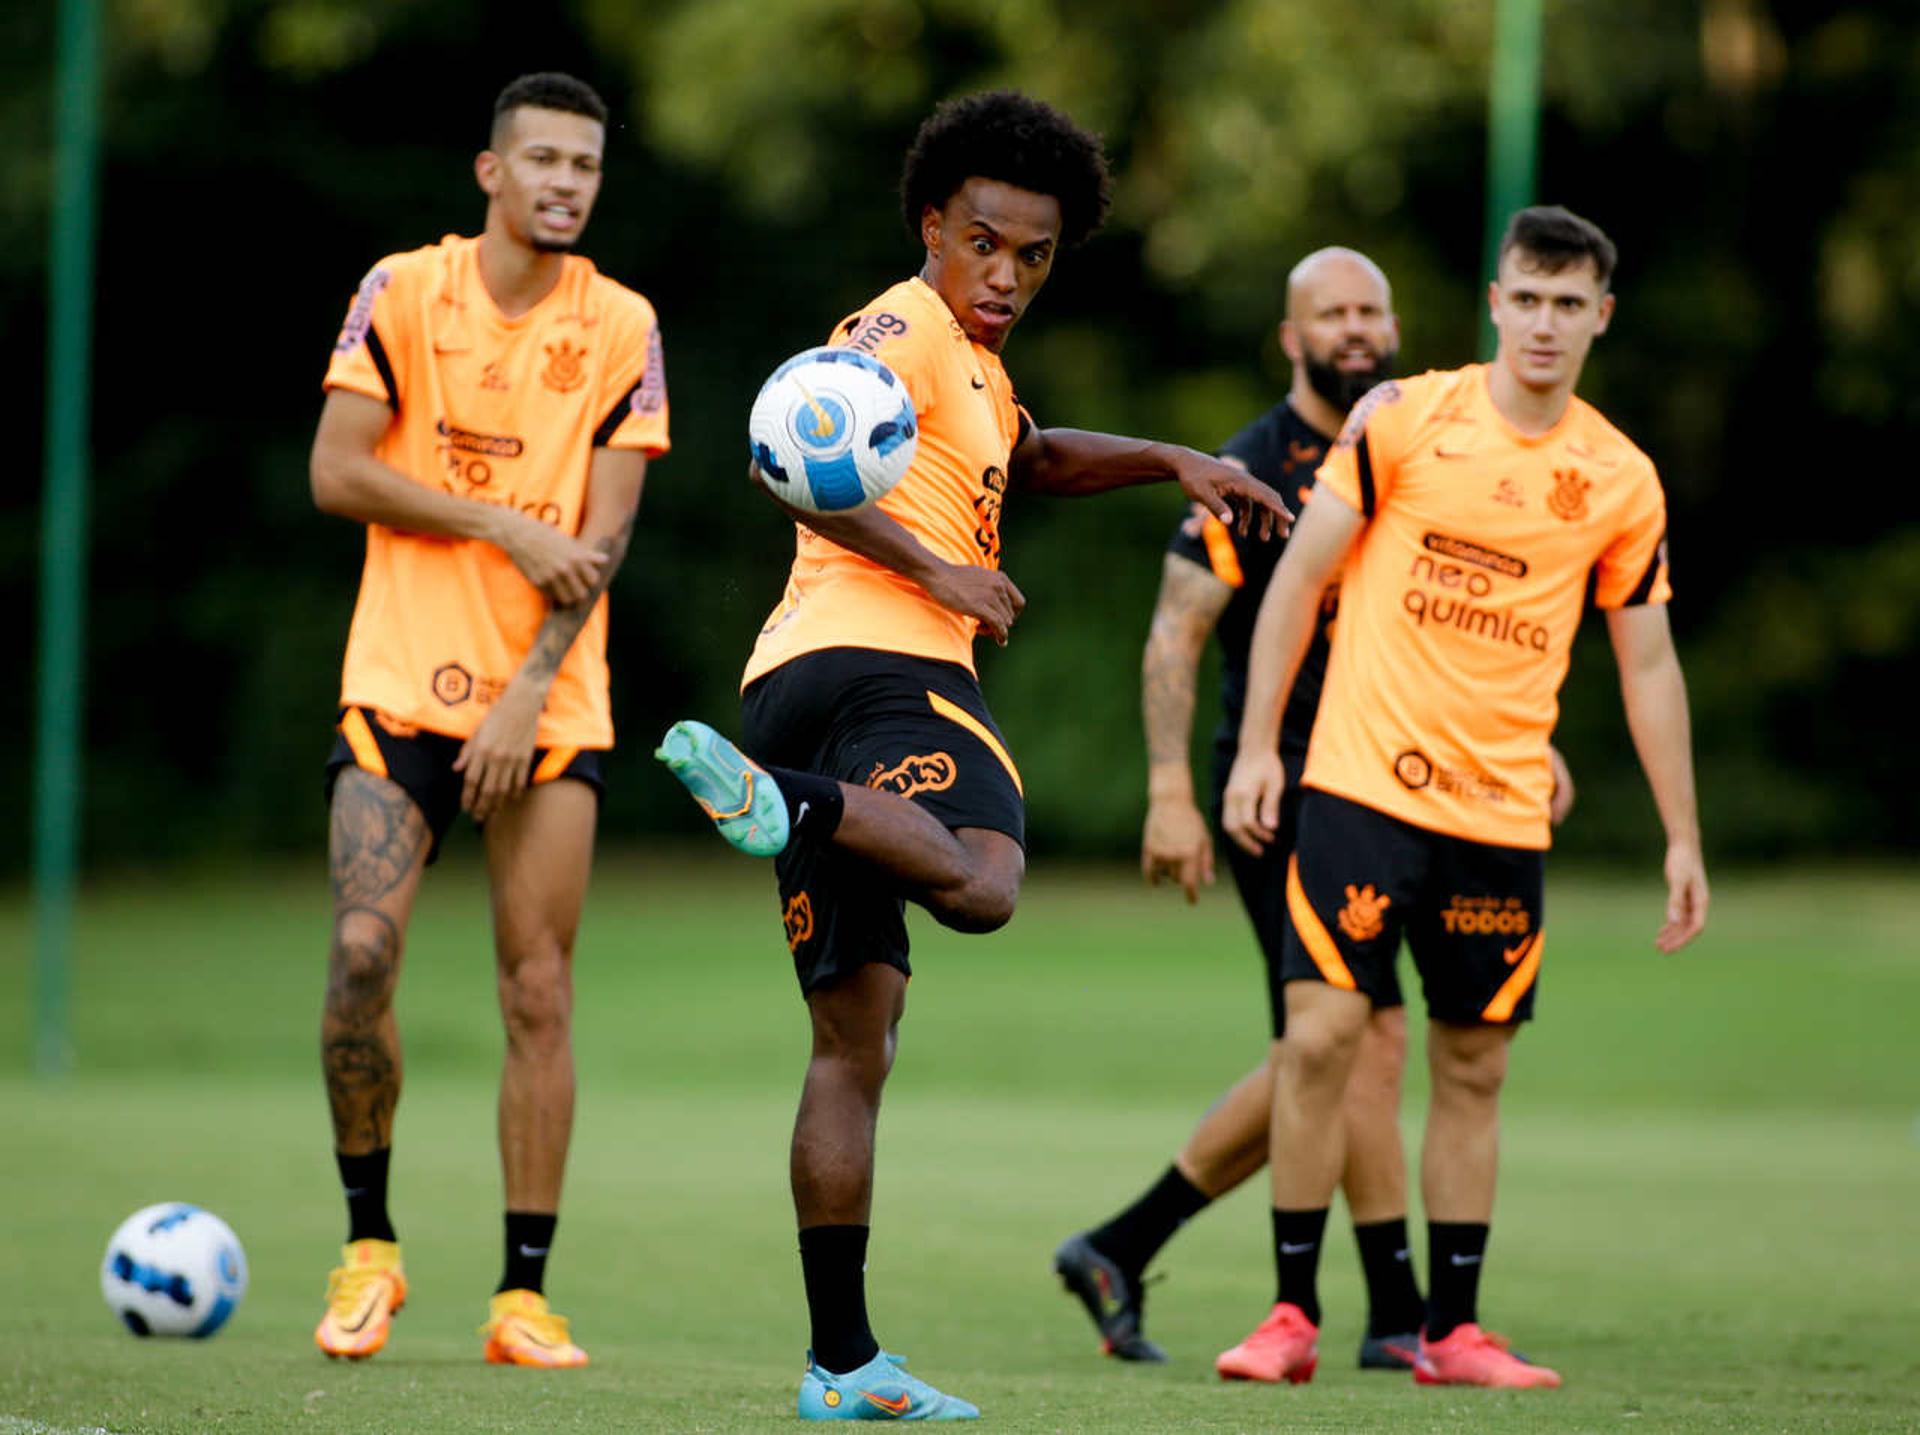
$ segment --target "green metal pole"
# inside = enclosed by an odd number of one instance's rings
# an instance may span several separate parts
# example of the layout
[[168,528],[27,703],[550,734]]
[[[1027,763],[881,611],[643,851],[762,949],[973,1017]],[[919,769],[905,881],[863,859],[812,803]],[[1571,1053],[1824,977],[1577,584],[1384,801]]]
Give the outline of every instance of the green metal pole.
[[82,726],[89,461],[91,311],[98,143],[99,29],[98,0],[60,0],[54,92],[55,155],[49,233],[49,318],[33,853],[35,940],[32,1049],[34,1070],[43,1076],[65,1072],[72,1064],[68,1009],[81,795],[80,735]]
[[[1491,279],[1496,273],[1499,241],[1513,212],[1534,202],[1537,177],[1543,19],[1543,0],[1496,0],[1492,61],[1490,77],[1484,275]],[[1495,351],[1495,334],[1482,304],[1481,317],[1481,358],[1491,359]]]

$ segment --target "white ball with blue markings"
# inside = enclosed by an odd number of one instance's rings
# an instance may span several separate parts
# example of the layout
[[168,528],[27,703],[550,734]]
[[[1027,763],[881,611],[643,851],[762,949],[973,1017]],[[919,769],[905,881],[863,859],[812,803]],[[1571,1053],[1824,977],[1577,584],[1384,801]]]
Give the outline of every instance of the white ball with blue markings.
[[857,349],[827,346],[804,351],[780,365],[766,381],[754,403],[749,422],[750,451],[766,487],[784,503],[807,512],[831,514],[859,508],[886,493],[905,475],[914,455],[918,431],[915,411],[904,385],[884,363]]
[[227,1322],[246,1291],[248,1279],[245,1255],[237,1236],[221,1218],[187,1203],[163,1203],[138,1210],[117,1228],[108,1244],[101,1270],[102,1295],[113,1312],[134,1335],[209,1337]]

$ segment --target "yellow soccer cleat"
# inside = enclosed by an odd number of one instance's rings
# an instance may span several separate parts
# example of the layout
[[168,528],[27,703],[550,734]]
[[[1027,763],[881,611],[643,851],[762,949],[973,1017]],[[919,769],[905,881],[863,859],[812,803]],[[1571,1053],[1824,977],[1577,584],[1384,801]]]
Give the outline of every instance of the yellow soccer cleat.
[[490,1300],[490,1318],[480,1331],[487,1337],[484,1352],[488,1363],[553,1368],[581,1367],[588,1364],[587,1353],[571,1341],[567,1319],[552,1312],[544,1295],[524,1288],[495,1293]]
[[403,1307],[407,1292],[398,1243],[366,1238],[343,1246],[343,1264],[330,1272],[325,1313],[314,1334],[315,1344],[330,1358],[364,1359],[378,1352],[387,1343],[392,1317]]

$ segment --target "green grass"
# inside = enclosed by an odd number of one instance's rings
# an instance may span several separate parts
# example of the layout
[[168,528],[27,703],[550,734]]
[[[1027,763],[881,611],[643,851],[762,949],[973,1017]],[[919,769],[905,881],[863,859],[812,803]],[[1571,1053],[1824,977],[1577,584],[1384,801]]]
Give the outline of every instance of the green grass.
[[[919,971],[885,1116],[870,1281],[876,1330],[928,1377],[977,1401],[1002,1431],[1920,1431],[1920,944],[1920,887],[1909,873],[1723,881],[1709,937],[1680,959],[1653,953],[1658,887],[1565,879],[1552,884],[1540,1022],[1517,1047],[1485,1315],[1568,1377],[1557,1394],[1431,1391],[1352,1369],[1363,1295],[1349,1241],[1330,1243],[1321,1374],[1302,1390],[1221,1386],[1209,1361],[1261,1317],[1272,1295],[1263,1181],[1193,1222],[1163,1256],[1149,1326],[1176,1358],[1157,1370],[1099,1360],[1089,1328],[1046,1269],[1053,1243],[1129,1198],[1162,1169],[1202,1106],[1263,1049],[1263,992],[1240,914],[1223,888],[1193,913],[1115,872],[1042,866],[1006,933],[964,939],[918,924]],[[12,1227],[0,1250],[0,1432],[787,1430],[806,1332],[785,1182],[785,1145],[806,1039],[767,872],[747,862],[612,853],[600,863],[578,960],[581,1111],[549,1289],[595,1360],[588,1371],[554,1375],[483,1367],[475,1334],[500,1255],[491,1091],[500,1048],[481,889],[464,841],[427,883],[399,997],[409,1065],[392,1194],[415,1294],[387,1351],[365,1366],[326,1363],[308,1341],[342,1221],[315,1051],[326,913],[319,869],[118,881],[87,892],[73,985],[77,1074],[50,1084],[25,1078],[27,911],[18,893],[0,907],[0,1203]],[[96,1272],[106,1234],[137,1205],[191,1199],[225,1215],[248,1245],[253,1286],[228,1330],[209,1343],[132,1340],[99,1302]],[[1415,1142],[1424,1083],[1414,1079],[1406,1124]]]

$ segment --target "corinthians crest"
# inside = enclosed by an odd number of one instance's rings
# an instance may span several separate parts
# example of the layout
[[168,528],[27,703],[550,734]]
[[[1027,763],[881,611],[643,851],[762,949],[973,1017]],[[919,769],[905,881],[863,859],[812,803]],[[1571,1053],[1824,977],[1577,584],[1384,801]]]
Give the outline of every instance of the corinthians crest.
[[1576,469],[1555,470],[1553,475],[1555,487],[1546,500],[1548,508],[1558,517],[1569,522],[1581,520],[1588,515],[1586,495],[1591,486],[1591,480],[1582,478]]
[[585,383],[584,360],[589,350],[563,338],[558,343],[544,345],[549,361],[540,374],[541,382],[556,392],[568,393]]

